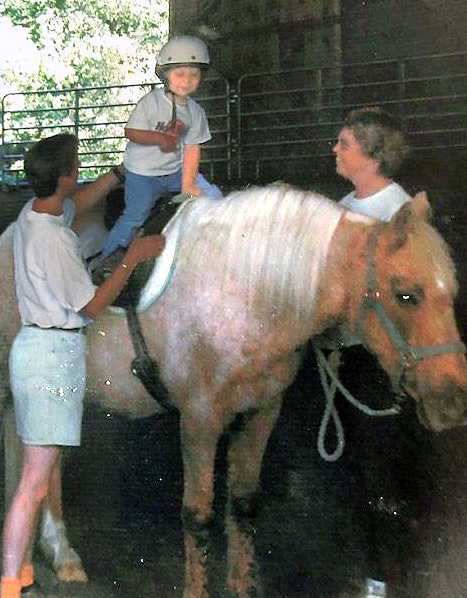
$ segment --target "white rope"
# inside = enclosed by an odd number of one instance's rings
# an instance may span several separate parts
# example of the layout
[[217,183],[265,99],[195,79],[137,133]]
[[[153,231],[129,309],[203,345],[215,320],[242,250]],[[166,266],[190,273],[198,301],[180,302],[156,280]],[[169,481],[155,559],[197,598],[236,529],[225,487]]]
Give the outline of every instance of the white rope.
[[[374,417],[385,417],[400,414],[400,407],[397,405],[387,409],[373,409],[357,400],[353,396],[343,385],[338,378],[337,374],[339,365],[339,360],[340,354],[338,349],[331,352],[328,361],[322,350],[314,343],[312,343],[317,359],[320,377],[326,399],[326,404],[319,430],[317,446],[320,455],[326,462],[335,462],[342,456],[345,445],[345,436],[343,426],[336,408],[334,402],[335,397],[337,390],[355,407],[367,415]],[[336,437],[336,449],[332,452],[328,452],[325,446],[325,441],[327,434],[327,429],[332,418],[334,424]]]

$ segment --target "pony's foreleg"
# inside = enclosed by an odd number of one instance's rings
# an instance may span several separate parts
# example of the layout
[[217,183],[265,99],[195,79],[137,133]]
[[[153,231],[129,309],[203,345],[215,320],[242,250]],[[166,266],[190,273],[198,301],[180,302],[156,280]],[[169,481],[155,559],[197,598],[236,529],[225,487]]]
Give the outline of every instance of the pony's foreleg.
[[280,412],[281,401],[277,400],[267,408],[252,414],[245,415],[242,429],[230,444],[228,458],[228,482],[229,496],[227,514],[228,552],[228,582],[229,590],[235,598],[256,598],[263,595],[259,576],[258,566],[255,557],[253,538],[255,530],[255,517],[258,505],[258,492],[262,460],[270,434]]
[[218,440],[220,433],[216,426],[205,421],[201,422],[188,417],[181,417],[181,438],[184,468],[184,482],[183,519],[186,557],[184,598],[209,598],[209,588],[208,561],[210,549],[210,534],[213,512],[214,480],[214,466]]

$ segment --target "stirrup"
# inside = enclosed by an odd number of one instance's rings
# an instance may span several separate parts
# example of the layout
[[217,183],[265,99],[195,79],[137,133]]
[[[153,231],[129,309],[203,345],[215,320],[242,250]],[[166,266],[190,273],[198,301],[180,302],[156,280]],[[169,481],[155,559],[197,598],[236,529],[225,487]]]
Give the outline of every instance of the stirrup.
[[122,261],[126,251],[123,247],[117,247],[114,251],[101,261],[101,263],[92,271],[91,276],[93,282],[96,286],[100,286],[112,273]]

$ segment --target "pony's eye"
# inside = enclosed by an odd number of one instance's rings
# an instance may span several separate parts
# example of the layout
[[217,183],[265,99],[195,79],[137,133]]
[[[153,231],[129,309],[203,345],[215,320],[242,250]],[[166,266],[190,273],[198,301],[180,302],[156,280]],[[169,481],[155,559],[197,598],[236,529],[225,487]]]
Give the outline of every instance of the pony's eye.
[[402,292],[398,292],[394,295],[396,299],[400,306],[407,307],[417,307],[420,302],[419,296],[415,293]]
[[425,294],[423,287],[417,284],[407,284],[407,281],[397,278],[393,278],[391,281],[391,288],[394,299],[398,306],[405,308],[416,308],[420,306],[424,300]]

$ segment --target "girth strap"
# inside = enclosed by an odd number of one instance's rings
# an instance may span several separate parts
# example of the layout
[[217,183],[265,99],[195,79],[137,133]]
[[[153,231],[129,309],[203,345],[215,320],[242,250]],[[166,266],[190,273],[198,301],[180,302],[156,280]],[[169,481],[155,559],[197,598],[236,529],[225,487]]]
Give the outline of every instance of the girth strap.
[[131,372],[138,377],[148,392],[162,407],[171,412],[177,411],[170,402],[170,394],[160,378],[158,365],[155,359],[150,357],[148,349],[141,327],[135,305],[128,305],[124,307],[131,337],[136,356],[131,363]]

